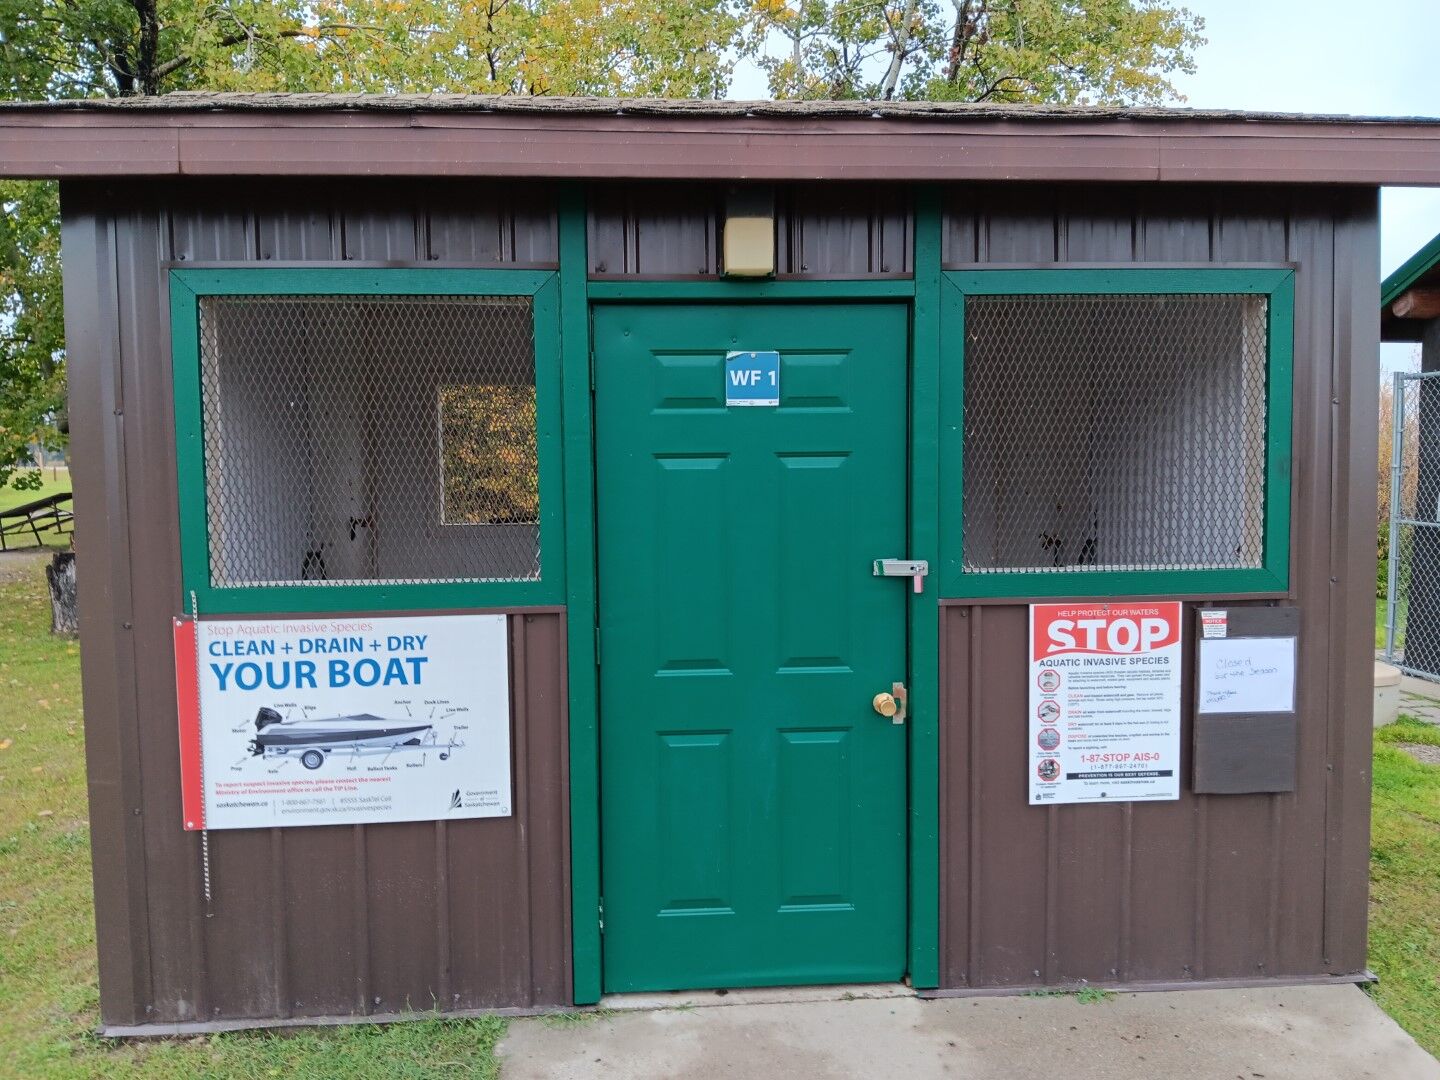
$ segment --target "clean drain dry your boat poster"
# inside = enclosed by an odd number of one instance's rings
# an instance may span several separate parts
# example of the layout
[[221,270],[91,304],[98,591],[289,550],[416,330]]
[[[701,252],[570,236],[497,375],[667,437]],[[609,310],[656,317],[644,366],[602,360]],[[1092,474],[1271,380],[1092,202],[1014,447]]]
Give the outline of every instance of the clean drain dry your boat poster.
[[429,616],[174,621],[182,776],[183,824],[191,830],[501,817],[511,815],[510,698],[507,629],[504,615]]
[[1182,656],[1181,606],[1180,602],[1092,603],[1030,605],[1029,725],[1028,782],[1030,804],[1172,800],[1179,798],[1179,772]]

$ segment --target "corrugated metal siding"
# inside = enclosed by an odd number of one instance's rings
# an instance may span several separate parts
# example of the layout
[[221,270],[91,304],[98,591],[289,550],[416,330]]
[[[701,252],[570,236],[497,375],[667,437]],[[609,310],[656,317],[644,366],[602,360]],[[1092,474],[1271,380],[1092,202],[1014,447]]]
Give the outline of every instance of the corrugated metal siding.
[[[913,272],[908,190],[900,185],[827,184],[783,185],[776,188],[776,277],[796,279],[907,277]],[[590,275],[594,278],[712,278],[720,276],[724,186],[696,184],[641,184],[592,187],[588,235]]]
[[[1032,189],[957,189],[950,199],[944,258],[951,269],[999,263],[1293,263],[1297,266],[1292,522],[1292,603],[1300,609],[1298,786],[1290,795],[1195,796],[1187,791],[1177,803],[1031,807],[1026,804],[1024,741],[1027,703],[1026,608],[1019,604],[947,602],[942,609],[942,986],[952,988],[1246,978],[1354,973],[1364,968],[1367,890],[1372,579],[1378,280],[1375,194],[1368,191],[1295,192],[1222,189]],[[1189,759],[1191,672],[1186,671],[1183,746]]]
[[67,185],[63,193],[65,264],[84,648],[82,655],[103,1020],[108,1025],[467,1008],[565,1004],[570,998],[564,615],[556,610],[511,615],[515,814],[510,819],[217,832],[210,837],[214,903],[205,911],[199,837],[179,829],[179,772],[169,619],[189,606],[181,595],[165,261],[362,260],[449,261],[485,265],[554,264],[555,221],[541,191],[519,194],[469,185],[427,185],[423,198],[402,189],[352,185],[345,190],[190,185],[181,189]]
[[[516,816],[505,820],[212,834],[216,904],[205,918],[198,837],[181,832],[169,618],[181,609],[164,262],[383,261],[555,265],[557,233],[545,192],[462,185],[241,186],[189,183],[183,186],[68,184],[63,193],[87,738],[102,996],[106,1024],[566,1003],[570,993],[563,615],[512,615]],[[1299,788],[1290,795],[1186,797],[1168,804],[1028,808],[1023,785],[1024,607],[954,601],[942,610],[942,985],[964,987],[1344,973],[1363,968],[1368,844],[1371,583],[1377,282],[1374,192],[1006,186],[957,189],[949,200],[946,264],[1288,262],[1298,264],[1291,600],[1302,610]],[[777,206],[781,272],[812,277],[910,274],[908,199],[900,188],[786,188]],[[597,190],[590,225],[592,275],[714,276],[720,187]]]

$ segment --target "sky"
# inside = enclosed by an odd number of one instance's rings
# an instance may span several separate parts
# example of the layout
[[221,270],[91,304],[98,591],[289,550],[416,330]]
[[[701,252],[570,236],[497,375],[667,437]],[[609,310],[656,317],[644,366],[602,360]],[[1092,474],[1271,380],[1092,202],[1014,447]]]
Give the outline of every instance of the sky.
[[[1190,107],[1393,116],[1440,116],[1440,0],[1372,0],[1366,5],[1350,0],[1191,0],[1183,5],[1205,20],[1206,43],[1196,54],[1197,73],[1177,76],[1175,85]],[[1386,189],[1382,194],[1381,274],[1387,274],[1440,231],[1440,190],[1436,189]],[[765,97],[764,77],[750,64],[738,71],[731,97]],[[1409,366],[1413,349],[1409,346],[1384,346],[1382,367]]]
[[[1207,44],[1196,55],[1197,73],[1175,79],[1189,106],[1389,116],[1440,116],[1440,0],[1374,0],[1369,4],[1333,0],[1194,0],[1185,6],[1205,19]],[[1381,209],[1381,273],[1388,274],[1440,231],[1440,189],[1383,189]],[[1382,369],[1415,366],[1413,345],[1382,345]]]

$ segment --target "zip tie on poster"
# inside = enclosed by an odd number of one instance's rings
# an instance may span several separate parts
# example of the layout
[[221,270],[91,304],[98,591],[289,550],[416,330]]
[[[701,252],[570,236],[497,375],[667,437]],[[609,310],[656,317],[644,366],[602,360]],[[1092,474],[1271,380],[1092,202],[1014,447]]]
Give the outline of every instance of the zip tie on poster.
[[[205,903],[205,917],[209,919],[214,917],[208,828],[201,828],[201,854],[203,895]],[[191,617],[196,624],[194,637],[195,643],[195,663],[197,672],[201,663],[198,623],[198,603],[196,591],[190,590]],[[204,750],[202,739],[198,753],[201,787],[204,791]],[[201,705],[197,680],[196,699],[196,717],[200,715]]]

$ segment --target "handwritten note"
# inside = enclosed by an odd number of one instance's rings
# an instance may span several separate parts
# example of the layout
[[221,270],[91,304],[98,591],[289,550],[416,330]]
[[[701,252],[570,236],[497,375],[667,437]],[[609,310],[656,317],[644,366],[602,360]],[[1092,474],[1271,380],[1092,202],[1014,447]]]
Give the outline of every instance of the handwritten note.
[[1199,640],[1199,711],[1203,713],[1259,713],[1294,712],[1296,639],[1289,637],[1205,639]]

